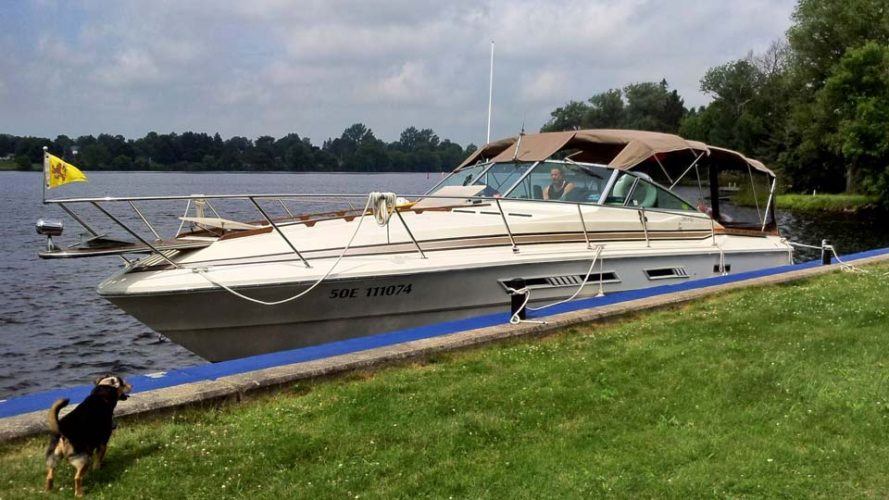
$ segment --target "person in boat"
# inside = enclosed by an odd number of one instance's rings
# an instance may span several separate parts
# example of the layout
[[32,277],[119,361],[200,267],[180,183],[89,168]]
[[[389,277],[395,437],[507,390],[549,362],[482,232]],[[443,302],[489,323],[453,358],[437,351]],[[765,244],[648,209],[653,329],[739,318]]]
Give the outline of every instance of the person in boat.
[[550,175],[551,179],[551,183],[543,192],[543,200],[562,200],[575,188],[575,184],[571,182],[568,182],[562,169],[557,167],[552,169]]

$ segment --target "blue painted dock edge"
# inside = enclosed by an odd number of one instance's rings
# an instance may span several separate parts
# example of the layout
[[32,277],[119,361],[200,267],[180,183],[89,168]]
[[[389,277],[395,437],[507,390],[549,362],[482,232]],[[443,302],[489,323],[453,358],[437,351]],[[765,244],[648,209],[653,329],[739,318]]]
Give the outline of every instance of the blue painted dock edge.
[[[508,322],[510,314],[506,312],[493,314],[340,341],[314,346],[173,370],[160,375],[148,375],[128,376],[127,380],[134,386],[134,394],[194,382],[213,380],[219,378],[274,367],[315,360],[416,340],[430,338],[463,331],[499,325]],[[546,316],[586,309],[672,293],[703,288],[785,273],[820,266],[820,260],[783,266],[742,273],[714,277],[632,291],[610,293],[605,296],[577,300],[546,309]],[[0,401],[0,419],[46,409],[56,400],[65,397],[76,403],[82,401],[92,389],[90,384],[35,393]],[[846,263],[866,258],[889,254],[889,247],[847,255],[840,258]]]

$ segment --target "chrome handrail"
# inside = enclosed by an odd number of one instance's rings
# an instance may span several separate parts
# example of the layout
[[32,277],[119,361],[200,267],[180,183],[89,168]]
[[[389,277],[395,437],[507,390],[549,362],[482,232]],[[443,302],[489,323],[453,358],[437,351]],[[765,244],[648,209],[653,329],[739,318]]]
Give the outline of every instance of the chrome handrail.
[[412,232],[400,212],[397,208],[393,210],[397,216],[402,223],[405,229],[415,246],[421,257],[421,258],[425,259],[427,258],[421,247],[419,243],[414,236]]
[[187,217],[189,212],[192,200],[193,199],[188,199],[187,203],[186,204],[185,210],[182,217],[180,217],[180,224],[176,232],[177,235],[181,233],[185,223],[185,217]]
[[650,242],[647,227],[647,219],[645,215],[645,208],[641,207],[638,213],[643,230],[646,244],[646,247],[650,247]]
[[495,201],[507,232],[511,243],[513,252],[518,252],[519,250],[516,244],[515,239],[512,233],[501,205],[499,198],[494,198]]
[[160,256],[170,264],[176,268],[180,268],[180,266],[173,261],[164,253],[158,249],[153,245],[109,212],[100,206],[98,202],[91,202],[95,207],[103,213],[146,246],[152,249],[152,251]]
[[761,231],[765,231],[766,226],[773,199],[775,194],[776,186],[776,178],[773,178],[770,190],[769,196],[765,210],[763,214],[763,221]]
[[294,215],[287,206],[282,199],[279,198],[277,201],[278,201],[287,213],[290,218],[294,217]]
[[59,202],[58,205],[70,216],[77,222],[93,236],[96,237],[100,234],[96,231],[65,205],[65,202]]
[[[100,234],[83,220],[79,216],[66,206],[64,202],[61,202],[57,204],[70,216],[88,232],[95,238],[99,238]],[[129,259],[123,255],[118,256],[128,265],[131,263]]]
[[310,268],[312,267],[309,263],[278,226],[254,198],[251,197],[250,200],[260,212],[267,221],[283,239],[286,243],[297,255],[303,262],[306,268]]
[[578,213],[580,220],[585,241],[588,249],[592,249],[588,234],[587,229],[583,215],[581,206],[578,202],[577,207]]
[[157,240],[161,240],[162,239],[154,228],[137,207],[133,201],[128,201],[129,204],[140,218],[154,235]]
[[[368,193],[349,193],[300,194],[264,193],[260,194],[197,195],[152,196],[112,197],[80,198],[55,199],[47,200],[46,204],[77,203],[142,201],[166,201],[208,199],[226,199],[237,200],[286,198],[287,199],[353,199],[366,198]],[[510,202],[558,204],[563,204],[614,208],[616,209],[639,210],[639,207],[607,204],[601,206],[597,201],[588,203],[573,201],[512,198],[496,198],[484,196],[433,195],[413,194],[403,194],[399,197],[411,199],[432,199],[474,201],[488,202],[499,199]],[[670,214],[702,219],[712,219],[709,215],[696,211],[686,211],[674,209],[660,209],[656,208],[645,208],[650,212]]]
[[[297,218],[286,207],[283,200],[346,200],[366,197],[366,194],[327,193],[323,194],[271,194],[236,194],[216,195],[196,194],[190,195],[75,198],[47,200],[48,204],[57,204],[93,235],[98,236],[97,232],[66,205],[77,203],[88,203],[93,205],[124,230],[175,267],[180,267],[166,254],[139,235],[123,221],[114,216],[100,205],[105,203],[126,202],[132,207],[158,240],[163,240],[134,203],[138,201],[154,201],[187,200],[186,210],[182,218],[187,217],[193,200],[237,199],[249,201],[255,206],[265,220],[281,237],[307,268],[312,267],[309,261],[280,228],[290,225],[304,223],[304,220],[281,222],[275,222],[268,212],[260,205],[259,200],[271,200],[280,202],[293,220]],[[518,252],[519,248],[502,203],[542,203],[572,205],[576,207],[584,239],[588,249],[592,246],[582,210],[584,206],[612,208],[622,210],[635,210],[639,214],[646,245],[650,247],[650,237],[648,233],[646,211],[645,207],[636,207],[617,205],[601,205],[597,202],[584,202],[553,200],[521,199],[505,199],[480,196],[432,195],[403,195],[407,198],[453,200],[472,206],[471,202],[492,202],[497,208],[513,251]],[[715,245],[715,224],[712,218],[704,213],[675,210],[653,209],[649,211],[710,221],[710,232]],[[407,235],[422,258],[427,258],[423,248],[399,210],[394,210],[405,229]],[[176,234],[181,234],[184,221],[183,219]],[[219,215],[215,209],[207,202],[214,214]],[[365,212],[358,216],[364,217],[369,214]],[[335,212],[341,216],[343,212]]]

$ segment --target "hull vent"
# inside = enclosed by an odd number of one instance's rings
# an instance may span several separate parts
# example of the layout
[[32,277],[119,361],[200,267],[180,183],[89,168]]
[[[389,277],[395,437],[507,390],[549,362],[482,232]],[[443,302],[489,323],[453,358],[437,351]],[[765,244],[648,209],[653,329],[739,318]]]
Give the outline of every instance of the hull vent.
[[688,278],[690,277],[687,271],[681,267],[672,267],[670,268],[646,269],[644,272],[649,280]]
[[[542,289],[564,287],[578,287],[583,281],[586,275],[583,274],[579,275],[565,275],[545,277],[527,278],[525,280],[526,287],[530,289]],[[615,272],[611,271],[608,271],[601,273],[591,273],[587,281],[587,285],[597,283],[601,280],[604,283],[613,283],[620,282]]]

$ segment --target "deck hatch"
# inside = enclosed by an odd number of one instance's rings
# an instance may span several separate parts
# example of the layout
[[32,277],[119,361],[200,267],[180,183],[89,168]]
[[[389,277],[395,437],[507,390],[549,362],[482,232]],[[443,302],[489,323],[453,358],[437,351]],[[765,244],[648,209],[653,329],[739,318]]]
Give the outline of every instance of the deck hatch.
[[[142,259],[137,263],[141,267],[146,268],[161,264],[166,262],[165,258],[157,254],[153,254],[149,256]],[[181,252],[177,250],[167,250],[162,252],[167,258],[171,259],[178,255]]]

